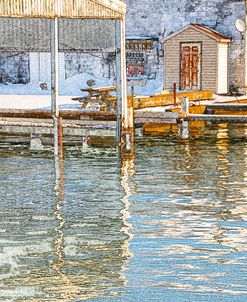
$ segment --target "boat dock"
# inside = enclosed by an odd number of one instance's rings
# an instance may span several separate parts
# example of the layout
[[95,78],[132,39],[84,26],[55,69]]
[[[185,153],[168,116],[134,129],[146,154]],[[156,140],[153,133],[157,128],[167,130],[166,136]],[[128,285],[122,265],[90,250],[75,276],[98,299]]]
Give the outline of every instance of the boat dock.
[[[163,111],[139,110],[134,110],[134,121],[135,129],[140,128],[146,125],[153,125],[176,124],[180,126],[181,133],[177,133],[184,138],[189,138],[189,124],[193,121],[201,121],[213,123],[247,123],[247,104],[207,103],[199,106],[204,108],[204,113],[200,114],[189,113],[197,110],[191,110],[191,108],[197,109],[199,105],[195,104],[190,105],[188,99],[184,97],[184,102],[180,108],[170,107],[164,107]],[[80,141],[89,137],[98,137],[102,139],[110,138],[113,141],[116,134],[117,117],[115,112],[72,110],[60,110],[60,116],[62,123],[62,131],[64,139],[71,137],[76,137]],[[32,137],[52,136],[53,132],[53,119],[49,110],[17,109],[0,109],[0,133],[1,137],[6,136],[22,135]],[[181,129],[185,129],[184,133]]]

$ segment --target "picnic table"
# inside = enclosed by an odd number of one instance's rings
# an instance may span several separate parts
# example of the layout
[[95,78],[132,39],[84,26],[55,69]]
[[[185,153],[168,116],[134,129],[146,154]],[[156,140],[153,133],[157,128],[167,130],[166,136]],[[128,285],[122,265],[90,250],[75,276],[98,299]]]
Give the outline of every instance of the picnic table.
[[102,110],[109,110],[116,109],[117,103],[117,97],[113,95],[112,96],[112,92],[116,92],[117,91],[117,87],[113,86],[107,86],[105,87],[96,87],[84,88],[80,90],[83,92],[87,92],[88,94],[87,96],[83,97],[73,98],[72,100],[78,101],[82,104],[82,108],[86,108],[89,103],[95,103],[99,105],[101,111]]

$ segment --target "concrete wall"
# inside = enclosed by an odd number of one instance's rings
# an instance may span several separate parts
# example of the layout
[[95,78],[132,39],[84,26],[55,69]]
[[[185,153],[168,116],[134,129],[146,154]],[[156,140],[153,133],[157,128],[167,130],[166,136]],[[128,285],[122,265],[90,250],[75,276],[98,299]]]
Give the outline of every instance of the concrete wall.
[[15,84],[26,84],[30,81],[29,64],[29,56],[27,53],[5,52],[0,52],[0,76],[4,76],[5,80],[8,82]]
[[[198,23],[208,26],[233,38],[230,53],[230,65],[231,69],[230,82],[234,89],[244,88],[244,43],[243,38],[239,32],[235,29],[235,22],[237,18],[244,18],[245,10],[245,0],[193,0],[126,0],[128,8],[127,13],[127,36],[154,36],[160,40],[164,37],[178,30],[182,27],[190,23]],[[107,54],[101,59],[91,57],[87,57],[74,53],[65,57],[66,72],[67,79],[74,74],[78,74],[88,68],[87,72],[98,75],[101,71],[104,77],[111,78],[114,74],[111,63],[107,59]],[[153,92],[163,85],[163,79],[162,77],[164,65],[160,50],[161,44],[158,43],[153,56],[149,58],[147,70],[151,70],[152,80],[148,75],[146,85],[139,90],[144,93]],[[13,83],[25,83],[29,81],[28,66],[28,62],[23,63],[21,56],[9,61],[6,66],[6,60],[1,59],[2,53],[0,57],[0,67],[3,73],[5,71]],[[26,42],[31,40],[30,44],[41,46],[33,41],[33,37],[30,33],[30,26],[29,31],[25,31],[25,40],[21,39],[25,45],[30,45]],[[76,49],[75,41],[79,39],[77,34],[76,38],[66,40],[66,47],[72,47]],[[0,49],[3,49],[3,44],[13,40],[10,35],[4,35],[7,40],[0,39],[4,43],[0,43]],[[103,30],[108,38],[114,36],[108,27],[108,30]],[[45,36],[44,45],[48,44],[46,31],[42,31],[41,37]],[[16,41],[21,43],[19,37],[22,32],[18,25],[19,34],[15,37]],[[8,26],[8,20],[3,20],[1,27]],[[2,37],[6,31],[1,29]],[[107,45],[108,41],[104,47],[110,47],[112,44]],[[93,31],[95,37],[97,31]],[[36,39],[36,42],[40,40]]]
[[235,22],[237,18],[244,19],[245,11],[245,0],[180,0],[151,0],[126,0],[128,8],[127,19],[127,33],[131,35],[157,35],[160,39],[176,31],[190,23],[198,23],[212,28],[224,34],[233,38],[233,42],[231,46],[230,57],[230,65],[231,69],[230,82],[235,88],[240,88],[244,87],[244,42],[241,35],[235,28]]

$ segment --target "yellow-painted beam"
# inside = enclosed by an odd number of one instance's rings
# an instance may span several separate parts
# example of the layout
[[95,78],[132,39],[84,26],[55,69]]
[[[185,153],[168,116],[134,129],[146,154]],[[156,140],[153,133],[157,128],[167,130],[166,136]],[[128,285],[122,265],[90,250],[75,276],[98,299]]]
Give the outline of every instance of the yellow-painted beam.
[[[159,95],[147,97],[135,97],[133,103],[134,109],[141,109],[151,107],[166,106],[175,104],[174,103],[174,95],[172,94],[162,94],[164,95]],[[212,91],[208,90],[201,90],[203,91],[187,92],[183,92],[177,93],[177,98],[178,106],[184,97],[188,98],[190,102],[195,102],[203,100],[212,100],[213,96]],[[131,97],[129,97],[129,106],[131,106]]]

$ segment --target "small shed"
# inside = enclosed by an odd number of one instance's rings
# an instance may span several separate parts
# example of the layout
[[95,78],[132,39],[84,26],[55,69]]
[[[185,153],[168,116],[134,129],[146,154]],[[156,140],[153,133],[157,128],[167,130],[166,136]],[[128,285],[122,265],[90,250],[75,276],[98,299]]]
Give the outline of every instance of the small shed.
[[180,30],[164,38],[162,42],[164,45],[164,88],[168,89],[172,87],[174,82],[182,90],[211,90],[217,94],[226,94],[229,90],[229,47],[231,40],[230,38],[210,28],[197,24],[190,24]]

